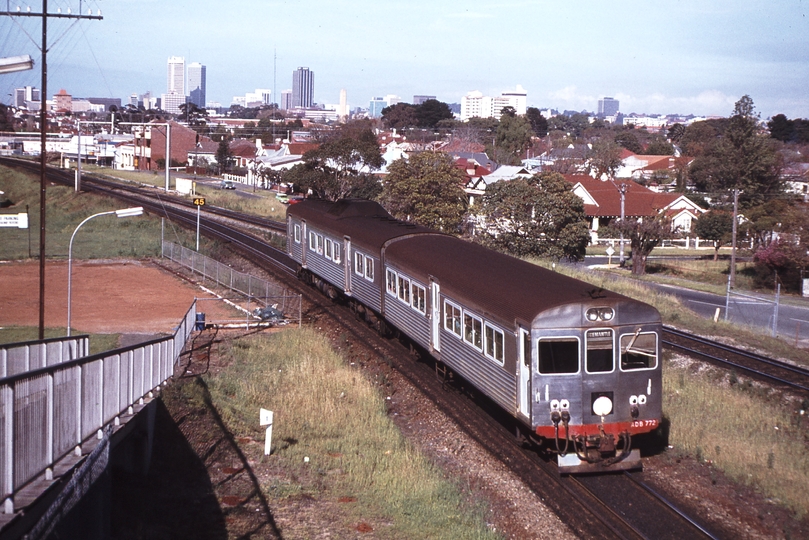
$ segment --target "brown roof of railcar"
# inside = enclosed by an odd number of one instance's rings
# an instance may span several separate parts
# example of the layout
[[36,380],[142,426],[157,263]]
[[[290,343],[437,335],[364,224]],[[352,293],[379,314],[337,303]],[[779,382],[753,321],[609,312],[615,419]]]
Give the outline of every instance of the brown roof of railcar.
[[343,200],[334,202],[317,199],[307,199],[289,207],[286,213],[300,219],[304,219],[310,224],[332,231],[340,236],[346,235],[350,237],[353,244],[375,249],[377,253],[388,240],[407,235],[434,232],[424,227],[394,219],[376,202],[365,200]]
[[601,290],[592,285],[504,254],[493,251],[473,243],[444,235],[420,235],[391,243],[385,251],[386,260],[415,277],[433,276],[438,279],[442,292],[458,297],[466,304],[496,315],[510,322],[516,319],[529,323],[541,312],[550,308],[574,302],[582,302],[594,297],[605,298],[623,298],[620,294]]

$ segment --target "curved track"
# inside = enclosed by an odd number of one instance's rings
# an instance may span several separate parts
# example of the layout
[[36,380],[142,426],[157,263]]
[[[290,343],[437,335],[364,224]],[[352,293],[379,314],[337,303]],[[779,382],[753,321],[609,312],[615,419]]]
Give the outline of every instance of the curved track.
[[[618,475],[585,478],[561,477],[555,464],[540,454],[534,446],[525,444],[523,439],[514,437],[514,425],[509,416],[499,413],[498,407],[470,388],[446,384],[435,375],[435,367],[426,353],[416,354],[424,360],[413,362],[413,345],[392,340],[383,340],[364,323],[359,321],[351,311],[328,300],[313,289],[296,282],[290,285],[300,291],[314,307],[309,316],[332,318],[360,343],[373,343],[381,359],[396,369],[433,401],[468,434],[521,478],[578,536],[590,538],[654,538],[669,537],[692,538],[712,536],[667,501],[628,476]],[[282,278],[294,275],[295,264],[285,253],[248,234],[208,217],[200,218],[201,233],[228,243],[233,249],[259,266]],[[156,201],[141,190],[120,189],[120,185],[105,185],[93,180],[85,181],[85,189],[96,191],[139,205],[158,215],[165,216],[190,228],[196,227],[196,211],[184,208],[184,204],[166,204],[162,201]],[[72,184],[72,175],[53,169],[48,176],[54,181]],[[236,218],[245,222],[240,213]]]

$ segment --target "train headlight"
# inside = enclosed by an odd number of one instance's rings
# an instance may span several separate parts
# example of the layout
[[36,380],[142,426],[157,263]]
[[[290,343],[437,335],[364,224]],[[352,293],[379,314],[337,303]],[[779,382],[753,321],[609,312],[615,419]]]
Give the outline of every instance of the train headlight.
[[642,405],[646,404],[647,400],[647,396],[644,394],[642,394],[638,396],[638,404]]
[[631,397],[630,395],[629,401],[630,405],[637,405],[638,403],[638,397],[634,395],[632,395]]
[[613,405],[611,399],[605,396],[601,396],[593,402],[593,413],[597,416],[603,417],[608,415],[612,410]]
[[585,315],[587,320],[590,322],[595,322],[600,320],[605,322],[609,321],[613,319],[615,314],[614,310],[611,308],[604,307],[600,308],[592,308],[588,309]]
[[556,399],[555,399],[551,401],[550,404],[551,411],[555,411],[559,409],[559,401]]
[[560,402],[560,408],[563,410],[569,410],[570,406],[569,400],[565,399],[562,399]]

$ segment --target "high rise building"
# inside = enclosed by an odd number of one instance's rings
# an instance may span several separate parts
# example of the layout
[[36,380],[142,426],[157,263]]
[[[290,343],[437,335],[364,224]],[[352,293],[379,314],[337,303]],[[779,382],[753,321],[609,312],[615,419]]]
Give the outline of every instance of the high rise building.
[[598,101],[598,116],[614,116],[618,113],[619,109],[619,101],[610,97],[605,97]]
[[369,105],[368,116],[372,118],[377,118],[382,116],[382,109],[398,104],[401,100],[401,97],[391,94],[381,97],[375,97],[371,99]]
[[312,107],[314,100],[314,73],[307,67],[300,67],[293,72],[292,108],[299,107],[307,108]]
[[462,97],[460,118],[463,122],[473,117],[488,118],[495,118],[499,120],[505,107],[512,107],[518,116],[526,114],[527,106],[527,92],[518,84],[516,90],[503,92],[500,96],[493,97],[489,96],[485,96],[479,91],[469,92],[466,96]]
[[189,101],[201,108],[206,107],[206,66],[197,62],[189,63],[188,70],[188,79]]
[[169,57],[167,65],[167,93],[175,93],[183,96],[186,95],[185,90],[185,61],[183,57]]
[[39,103],[41,99],[40,96],[40,90],[31,86],[24,87],[15,89],[14,93],[13,106],[19,108],[28,108],[28,103]]
[[281,92],[281,99],[279,105],[280,109],[284,110],[288,110],[292,108],[292,94],[293,96],[292,90],[288,89]]

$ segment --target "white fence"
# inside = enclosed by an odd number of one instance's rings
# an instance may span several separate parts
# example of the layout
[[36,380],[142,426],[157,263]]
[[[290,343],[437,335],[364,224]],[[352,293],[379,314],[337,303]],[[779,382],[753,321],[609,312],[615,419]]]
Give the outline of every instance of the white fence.
[[46,480],[51,480],[54,465],[70,453],[81,454],[81,444],[92,436],[100,436],[103,427],[113,422],[123,413],[132,412],[132,407],[170,377],[195,323],[196,307],[194,302],[172,335],[134,346],[41,367],[0,379],[0,492],[3,500],[3,513],[14,513],[14,495],[25,485],[44,474]]
[[0,346],[0,378],[10,376],[85,357],[89,354],[89,336],[85,335],[54,338],[38,341],[4,344]]

